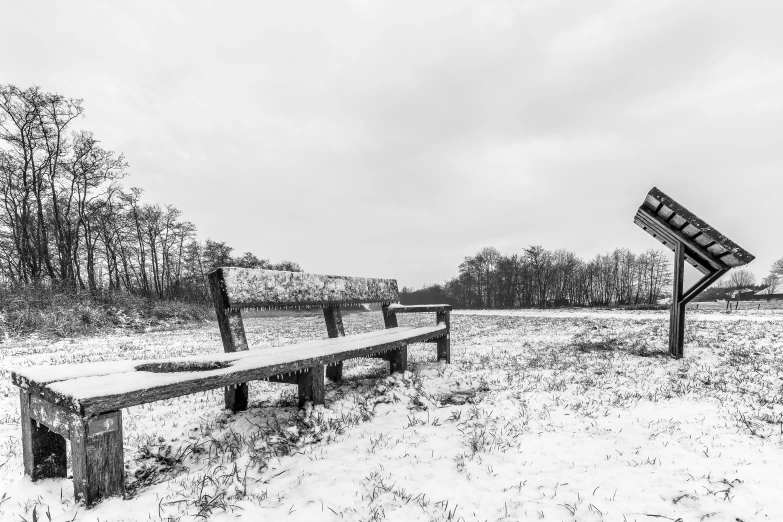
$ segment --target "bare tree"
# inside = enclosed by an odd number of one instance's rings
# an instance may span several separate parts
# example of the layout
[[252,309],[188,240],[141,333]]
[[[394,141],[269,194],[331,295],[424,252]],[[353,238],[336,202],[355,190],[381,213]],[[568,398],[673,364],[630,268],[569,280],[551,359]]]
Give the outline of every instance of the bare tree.
[[779,277],[783,278],[783,257],[781,257],[781,258],[775,261],[772,265],[771,269],[771,273],[776,275]]
[[781,279],[777,274],[772,273],[762,280],[762,284],[766,286],[763,290],[763,294],[769,297],[770,296],[777,293],[779,288],[781,284]]
[[755,285],[755,275],[746,269],[739,269],[731,272],[731,275],[729,279],[729,284],[732,289],[741,290],[749,288]]

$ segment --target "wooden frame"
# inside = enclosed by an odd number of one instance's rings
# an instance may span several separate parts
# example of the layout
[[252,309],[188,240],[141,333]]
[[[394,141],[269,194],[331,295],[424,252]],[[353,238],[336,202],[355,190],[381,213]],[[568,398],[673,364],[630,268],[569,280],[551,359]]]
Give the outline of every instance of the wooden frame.
[[[729,239],[658,189],[654,187],[648,194],[634,217],[634,222],[674,252],[674,275],[670,316],[669,341],[669,353],[676,358],[684,357],[685,308],[688,303],[732,268],[744,265],[752,261],[755,257]],[[702,278],[686,291],[683,287],[684,264],[688,262],[703,274]]]
[[66,478],[66,439],[71,443],[74,495],[77,501],[83,501],[88,507],[106,496],[124,496],[124,454],[123,447],[122,414],[120,410],[111,411],[92,416],[81,416],[30,393],[24,389],[20,389],[22,440],[25,474],[36,480],[44,478]]
[[[449,304],[429,307],[403,307],[393,304],[391,313],[384,307],[385,330],[345,337],[340,305],[349,302],[374,302],[380,298],[385,306],[398,299],[396,281],[233,269],[218,269],[208,275],[224,352],[213,356],[195,356],[149,361],[119,361],[19,368],[11,371],[12,382],[19,387],[23,453],[25,473],[32,478],[65,477],[67,472],[66,441],[71,443],[75,497],[89,507],[105,496],[124,496],[124,460],[122,440],[122,408],[224,387],[226,406],[236,412],[248,407],[248,381],[265,379],[276,383],[297,384],[300,408],[308,401],[323,405],[325,377],[338,382],[342,377],[342,361],[358,357],[376,357],[389,361],[390,373],[407,370],[408,343],[438,341],[438,359],[449,361]],[[329,339],[303,342],[297,345],[250,352],[241,314],[241,308],[268,307],[322,306]],[[438,313],[435,326],[397,326],[396,313],[426,311]],[[228,284],[223,278],[225,272],[235,274]],[[139,379],[128,378],[128,372],[139,372]],[[252,284],[263,284],[264,288],[254,288]]]

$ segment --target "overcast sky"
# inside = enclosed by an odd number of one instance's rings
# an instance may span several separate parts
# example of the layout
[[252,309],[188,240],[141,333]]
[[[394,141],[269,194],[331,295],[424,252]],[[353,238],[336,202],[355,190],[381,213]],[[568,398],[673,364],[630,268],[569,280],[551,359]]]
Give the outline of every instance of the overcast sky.
[[532,244],[570,249],[587,258],[623,245],[639,252],[659,243],[633,224],[633,216],[649,188],[659,187],[757,257],[749,267],[760,279],[783,253],[783,29],[783,1],[593,1],[423,2],[381,1],[189,2],[4,2],[0,16],[0,81],[85,99],[86,116],[78,125],[94,132],[105,148],[124,153],[132,168],[124,184],[144,188],[146,201],[175,204],[198,228],[200,237],[226,241],[239,253],[249,251],[272,260],[294,259],[309,272],[398,278],[400,286],[420,286],[454,277],[461,259],[488,245],[510,254]]

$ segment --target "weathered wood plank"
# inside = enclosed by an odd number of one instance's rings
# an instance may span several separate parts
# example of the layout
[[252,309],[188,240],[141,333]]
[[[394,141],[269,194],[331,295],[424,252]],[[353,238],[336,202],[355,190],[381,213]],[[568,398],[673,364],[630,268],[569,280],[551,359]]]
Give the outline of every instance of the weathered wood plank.
[[651,194],[645,196],[645,200],[643,204],[652,210],[655,211],[661,207],[661,202],[657,199]]
[[[223,289],[222,273],[214,270],[209,276],[210,289],[224,349],[226,353],[249,350],[241,314],[238,310],[230,310],[227,304],[227,297]],[[235,412],[247,410],[249,391],[247,383],[241,383],[224,388],[225,407]]]
[[231,311],[228,305],[227,297],[223,290],[223,283],[221,277],[222,273],[218,270],[209,274],[210,289],[221,335],[224,351],[229,352],[243,351],[248,349],[248,345],[240,312],[236,311]]
[[708,247],[714,243],[714,242],[710,237],[705,234],[700,234],[693,237],[695,242],[709,251]]
[[678,231],[685,225],[688,223],[681,215],[675,214],[667,221],[669,225]]
[[397,283],[395,279],[387,279],[335,276],[282,271],[221,267],[209,274],[212,278],[214,273],[222,282],[222,290],[227,308],[237,309],[247,307],[267,308],[300,306],[305,307],[315,306],[322,307],[335,304],[384,303],[398,302],[399,298]]
[[81,500],[88,507],[103,498],[114,496],[124,496],[124,458],[122,432],[122,411],[114,411],[100,414],[91,418],[81,418],[75,415],[71,419],[71,443],[74,490],[77,500]]
[[714,243],[709,246],[706,249],[709,253],[717,257],[719,257],[729,252],[727,249],[718,243]]
[[[329,338],[345,337],[345,334],[342,320],[340,304],[328,306],[323,308],[324,317],[327,329],[327,333]],[[340,362],[330,365],[326,369],[326,377],[334,382],[340,382],[342,377],[343,364],[341,360]]]
[[124,373],[136,371],[141,367],[157,367],[162,371],[171,364],[180,370],[190,365],[202,368],[214,363],[223,365],[234,361],[261,356],[268,357],[281,357],[285,358],[296,357],[295,352],[312,348],[319,348],[326,344],[335,348],[344,343],[366,342],[371,345],[378,339],[390,336],[407,335],[418,327],[404,326],[391,331],[387,330],[377,330],[334,339],[320,339],[305,341],[291,345],[278,346],[231,353],[197,355],[155,360],[128,360],[31,366],[11,369],[12,382],[22,388],[34,387],[72,379]]
[[387,329],[394,328],[398,327],[396,312],[389,310],[389,306],[383,306],[382,311],[384,320],[385,328]]
[[42,400],[39,396],[30,395],[30,416],[35,420],[43,424],[52,431],[60,435],[66,439],[70,438],[70,412],[55,404]]
[[[678,241],[671,231],[661,229],[653,222],[647,221],[643,221],[639,213],[633,222],[646,231],[668,248],[673,251]],[[694,267],[704,275],[711,273],[714,269],[711,264],[689,249],[686,249],[685,261]]]
[[695,236],[701,234],[701,231],[696,227],[689,223],[684,227],[681,229],[682,233],[691,238],[695,240]]
[[649,213],[646,208],[640,208],[637,215],[641,223],[661,237],[665,238],[670,247],[674,246],[678,243],[682,243],[687,249],[686,256],[692,260],[703,273],[710,273],[715,270],[725,268],[725,265],[697,243],[680,231],[672,229],[667,229],[665,222],[658,217]]
[[674,211],[671,209],[665,206],[661,206],[657,213],[660,217],[667,221],[674,215]]
[[33,418],[31,414],[31,395],[24,390],[20,390],[20,417],[22,436],[22,449],[24,469],[26,475],[30,476],[33,481],[43,478],[50,478],[65,477],[67,472],[66,439],[45,425]]
[[[374,356],[389,361],[390,375],[397,371],[403,372],[407,370],[407,345],[404,350],[400,347],[399,349],[379,355]],[[398,328],[398,324],[396,312],[397,307],[404,308],[395,304],[391,304],[382,306],[382,312],[386,329]]]
[[300,408],[304,407],[306,402],[312,401],[313,405],[324,404],[325,393],[324,382],[325,375],[324,366],[319,364],[311,367],[306,371],[299,374],[298,387],[299,396],[298,401]]
[[[731,268],[744,265],[753,260],[754,256],[743,249],[658,189],[654,187],[645,197],[634,218],[634,222],[666,246],[675,252],[674,266],[673,297],[670,313],[669,350],[672,356],[678,358],[683,356],[685,305]],[[684,262],[692,264],[705,276],[685,292],[683,286]]]
[[684,207],[665,194],[655,186],[648,195],[670,208],[685,220],[718,243],[734,254],[736,258],[744,264],[750,263],[755,257],[722,234]]
[[676,358],[681,358],[683,354],[684,328],[685,305],[682,301],[683,293],[684,251],[684,247],[681,243],[677,243],[675,253],[674,265],[673,292],[672,303],[671,308],[669,349],[670,355]]
[[443,360],[447,363],[451,363],[450,350],[450,311],[444,311],[437,312],[436,320],[436,324],[441,325],[445,325],[446,329],[445,335],[437,339],[437,360],[439,361]]
[[418,305],[409,305],[391,304],[383,309],[390,313],[418,313],[452,311],[452,306],[448,304]]
[[388,356],[388,360],[390,364],[390,374],[397,372],[404,373],[407,369],[407,344],[389,352]]
[[[186,372],[146,372],[132,371],[58,381],[40,387],[26,380],[29,391],[42,395],[42,399],[60,404],[69,410],[84,416],[193,393],[310,368],[319,365],[323,366],[348,359],[367,356],[443,335],[447,329],[445,324],[426,327],[403,327],[377,332],[372,336],[357,339],[353,336],[309,342],[286,347],[285,351],[270,352],[260,351],[259,355],[240,357],[236,354],[216,354],[210,358],[217,362],[228,361],[230,365],[213,370]],[[169,359],[179,364],[184,360],[209,361],[205,355],[192,358]],[[135,368],[132,364],[126,368]]]

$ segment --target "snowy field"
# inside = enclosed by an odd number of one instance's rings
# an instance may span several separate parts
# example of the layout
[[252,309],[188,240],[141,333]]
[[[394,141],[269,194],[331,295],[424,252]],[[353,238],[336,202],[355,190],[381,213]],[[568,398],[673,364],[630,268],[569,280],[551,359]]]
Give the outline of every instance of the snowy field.
[[[7,521],[314,520],[494,521],[503,520],[599,521],[783,521],[783,314],[771,310],[689,311],[684,360],[674,361],[665,355],[669,316],[664,312],[561,311],[455,312],[452,317],[452,365],[434,363],[434,345],[414,345],[409,349],[410,373],[388,377],[387,362],[365,359],[347,363],[343,384],[328,384],[326,406],[297,412],[294,385],[251,383],[251,408],[235,416],[222,410],[222,390],[131,408],[124,413],[127,500],[110,499],[89,510],[74,505],[71,479],[46,480],[33,484],[22,473],[18,390],[10,384],[9,367],[45,363],[171,357],[221,350],[216,323],[143,334],[49,342],[29,340],[0,343],[0,520]],[[256,349],[326,336],[322,317],[313,315],[247,319],[248,337]],[[380,312],[345,316],[347,334],[383,328]],[[400,324],[431,324],[435,314],[400,316]]]

